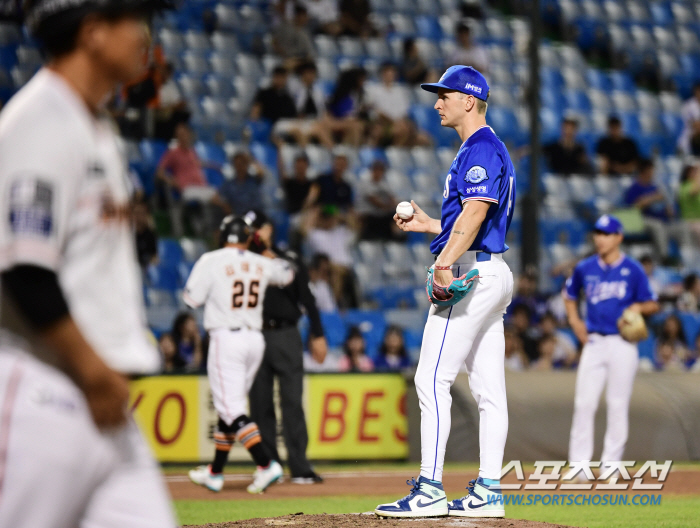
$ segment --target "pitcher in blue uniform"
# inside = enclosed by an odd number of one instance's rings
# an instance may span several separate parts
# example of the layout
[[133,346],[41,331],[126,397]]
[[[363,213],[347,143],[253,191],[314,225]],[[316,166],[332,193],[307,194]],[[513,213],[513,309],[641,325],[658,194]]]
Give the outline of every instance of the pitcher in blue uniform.
[[[500,497],[500,477],[508,423],[504,368],[505,349],[503,315],[512,298],[513,276],[502,255],[508,249],[505,239],[512,217],[515,200],[515,172],[506,148],[485,120],[489,90],[487,82],[477,70],[468,66],[453,66],[447,70],[438,83],[420,85],[425,89],[438,95],[435,107],[441,118],[441,126],[455,128],[463,142],[446,176],[443,193],[441,219],[432,219],[412,201],[415,213],[409,220],[394,219],[403,231],[427,232],[437,235],[431,245],[431,252],[437,256],[433,268],[435,283],[443,286],[473,270],[478,270],[478,281],[465,298],[452,306],[432,306],[426,324],[415,381],[421,409],[421,471],[408,496],[395,502],[378,506],[374,513],[387,517],[428,517],[437,516],[504,517],[504,504],[487,500]],[[446,445],[450,428],[451,387],[462,365],[466,365],[472,393],[478,405],[480,417],[480,467],[478,477],[470,482],[467,496],[448,502],[442,484],[442,475]]]
[[[567,282],[563,293],[569,322],[578,338],[584,345],[577,374],[574,412],[569,445],[569,458],[571,462],[592,461],[594,445],[594,418],[602,391],[606,388],[607,425],[601,463],[621,461],[628,434],[628,409],[638,362],[638,349],[636,344],[625,341],[619,334],[617,322],[625,309],[629,308],[644,315],[650,315],[658,311],[659,307],[646,275],[640,263],[621,252],[620,248],[623,238],[623,226],[615,216],[603,215],[594,225],[594,242],[597,254],[579,262]],[[579,296],[583,292],[586,304],[586,321],[581,320],[578,308]]]

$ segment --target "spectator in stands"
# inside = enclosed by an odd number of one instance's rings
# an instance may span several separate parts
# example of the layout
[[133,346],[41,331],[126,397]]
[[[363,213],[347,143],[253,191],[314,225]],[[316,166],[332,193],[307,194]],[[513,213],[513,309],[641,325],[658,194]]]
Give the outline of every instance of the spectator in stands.
[[351,209],[354,201],[353,190],[344,178],[349,166],[349,159],[343,150],[337,150],[333,157],[331,172],[317,178],[313,184],[311,192],[316,199],[315,203],[324,206],[330,205],[335,206],[344,211]]
[[[553,350],[550,357],[552,364],[556,367],[570,367],[576,363],[578,357],[576,345],[571,336],[565,332],[559,329],[556,317],[552,313],[547,312],[540,322],[540,330],[541,334],[540,343],[541,344],[542,339],[551,337],[553,340]],[[551,346],[547,343],[546,347]]]
[[486,75],[489,70],[489,58],[486,49],[472,41],[470,28],[467,24],[459,22],[456,27],[456,34],[457,46],[447,59],[446,66],[459,65],[465,65],[473,67]]
[[512,325],[506,325],[504,333],[505,341],[505,369],[513,371],[521,371],[526,369],[528,365],[528,358],[524,351],[522,341],[517,331]]
[[366,342],[361,332],[358,327],[351,327],[345,342],[343,346],[344,354],[340,361],[339,370],[342,372],[359,372],[364,373],[374,371],[374,365],[372,361],[366,354]]
[[419,51],[414,38],[405,38],[403,46],[403,58],[401,66],[401,77],[407,83],[413,85],[433,81],[428,79],[431,75],[431,71],[420,55]]
[[341,33],[348,36],[365,37],[375,36],[376,31],[371,22],[369,17],[371,9],[369,0],[339,0],[338,4],[340,13],[339,21],[341,26]]
[[403,331],[399,326],[391,325],[386,329],[383,340],[379,350],[379,355],[374,365],[376,371],[400,371],[411,366],[411,362],[408,356],[404,341]]
[[510,305],[507,313],[512,316],[514,308],[522,304],[527,307],[531,325],[537,324],[547,311],[547,306],[548,302],[546,296],[539,293],[537,288],[538,282],[537,271],[528,269],[518,277],[515,294]]
[[282,66],[277,66],[272,70],[271,82],[270,86],[259,90],[254,99],[251,111],[251,119],[255,121],[261,119],[265,119],[274,124],[278,120],[284,118],[296,118],[296,107],[287,87],[288,77],[288,72],[286,68]]
[[309,269],[310,282],[309,286],[316,300],[316,304],[320,312],[333,312],[337,311],[337,305],[331,285],[331,265],[330,260],[326,254],[317,253],[313,255]]
[[328,115],[325,121],[325,126],[344,143],[357,147],[361,144],[367,113],[365,102],[364,84],[367,76],[366,71],[362,68],[351,68],[340,73],[333,92],[328,103]]
[[338,35],[342,29],[339,20],[338,0],[305,0],[302,2],[308,12],[310,20],[310,28],[313,34],[321,33],[334,36]]
[[301,61],[312,59],[315,53],[309,25],[309,17],[307,9],[304,5],[297,3],[294,7],[294,12],[292,20],[283,19],[282,21],[273,32],[272,46],[276,54],[283,58],[287,67],[291,69],[295,68]]
[[696,246],[700,246],[700,168],[696,165],[686,165],[683,169],[681,173],[679,193],[679,203],[680,217],[692,234],[695,239]]
[[555,351],[556,351],[557,341],[554,335],[543,335],[537,342],[537,359],[530,364],[530,370],[547,371],[555,369],[554,357]]
[[333,148],[334,144],[332,130],[327,124],[327,116],[325,108],[325,100],[322,88],[319,84],[317,70],[315,64],[310,61],[304,61],[296,69],[296,76],[291,78],[289,82],[289,92],[295,103],[296,117],[280,119],[276,123],[273,135],[273,142],[279,135],[292,137],[303,149],[310,140],[314,139],[327,148]]
[[173,188],[181,193],[189,187],[208,187],[202,168],[202,164],[194,148],[194,134],[187,123],[179,123],[175,129],[176,146],[165,152],[158,165],[156,176],[158,180],[164,182],[168,188]]
[[528,362],[532,362],[538,359],[537,338],[537,329],[531,325],[531,313],[529,308],[524,304],[519,304],[513,309],[510,321],[522,344],[523,350],[528,359]]
[[154,226],[153,220],[148,209],[148,205],[142,201],[134,203],[132,211],[132,215],[134,226],[135,237],[137,256],[140,266],[144,271],[149,265],[154,265],[158,263],[158,238]]
[[388,240],[392,238],[393,226],[395,226],[393,218],[397,201],[393,195],[385,177],[386,171],[386,165],[382,160],[378,159],[372,163],[369,174],[369,178],[360,181],[358,188],[357,212],[362,226],[361,238],[368,240]]
[[163,373],[173,373],[182,370],[184,366],[183,362],[177,354],[177,348],[174,340],[171,334],[167,332],[163,332],[158,339],[158,349],[161,357],[162,369],[161,369]]
[[677,309],[683,312],[692,313],[698,313],[700,306],[700,279],[696,273],[690,273],[683,278],[683,291],[677,301]]
[[262,194],[261,190],[265,175],[265,170],[262,165],[249,154],[243,150],[234,154],[231,162],[234,169],[234,178],[225,180],[219,188],[216,194],[212,199],[212,203],[221,209],[226,214],[242,215],[251,209],[264,210]]
[[319,190],[316,186],[316,195],[310,193],[313,183],[309,176],[309,169],[310,165],[308,157],[305,153],[301,152],[294,159],[292,174],[288,174],[285,167],[281,156],[278,156],[278,170],[285,195],[285,206],[286,212],[293,216],[297,215],[310,206],[316,200]]
[[693,86],[693,95],[689,100],[684,103],[681,112],[684,124],[684,128],[678,141],[678,145],[682,153],[696,155],[700,155],[700,81]]
[[331,205],[320,208],[314,208],[304,219],[302,223],[302,232],[306,237],[307,246],[311,254],[321,253],[329,256],[331,265],[331,284],[335,298],[342,308],[354,307],[358,305],[355,291],[354,276],[352,270],[353,263],[352,248],[356,241],[357,226],[353,214],[341,215],[336,206]]
[[642,266],[647,277],[649,281],[650,287],[653,293],[658,297],[662,294],[662,285],[655,273],[656,269],[656,263],[651,255],[647,254],[641,257],[639,261]]
[[612,175],[633,174],[637,169],[637,165],[639,161],[639,156],[637,146],[634,140],[624,135],[621,120],[615,116],[611,116],[608,121],[608,134],[600,139],[596,147],[596,151],[600,158],[601,173]]
[[408,112],[411,104],[410,95],[407,88],[396,83],[398,71],[395,65],[387,62],[380,67],[380,82],[370,86],[367,91],[367,104],[371,111],[372,119],[369,134],[369,145],[374,146],[386,146],[390,145],[399,146],[430,145],[430,140],[423,134],[419,134],[414,124],[409,118]]
[[683,370],[686,362],[690,357],[687,342],[681,321],[677,315],[673,314],[666,318],[662,326],[659,336],[656,341],[655,346],[656,369],[660,370]]
[[637,208],[641,211],[644,221],[645,228],[650,235],[657,252],[665,262],[668,262],[669,252],[669,238],[675,239],[681,248],[682,253],[686,253],[689,245],[689,233],[684,224],[675,220],[675,211],[665,194],[654,182],[654,163],[650,160],[642,160],[639,164],[639,172],[633,184],[627,189],[624,199],[626,205]]
[[188,122],[190,114],[185,100],[177,84],[173,78],[174,68],[172,62],[167,62],[161,68],[161,74],[162,82],[158,90],[158,102],[155,111],[154,137],[159,139],[168,140],[173,137],[175,127],[179,122]]
[[660,73],[660,68],[656,58],[656,51],[652,51],[644,54],[641,63],[636,69],[634,76],[635,83],[638,87],[652,92],[657,93],[661,90],[662,80]]
[[548,144],[543,147],[543,153],[550,171],[554,173],[563,175],[580,174],[587,174],[591,172],[591,166],[585,149],[583,145],[575,140],[578,130],[578,121],[571,117],[565,117],[562,122],[560,138],[556,141]]
[[181,312],[176,316],[171,333],[177,349],[177,357],[187,371],[194,372],[200,370],[203,364],[203,356],[202,339],[195,319],[191,313],[187,312]]

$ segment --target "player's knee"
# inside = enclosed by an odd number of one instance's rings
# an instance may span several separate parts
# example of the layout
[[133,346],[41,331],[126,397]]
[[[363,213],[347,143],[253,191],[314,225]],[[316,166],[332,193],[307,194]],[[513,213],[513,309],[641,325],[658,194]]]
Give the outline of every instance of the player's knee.
[[232,426],[234,428],[235,439],[241,443],[246,449],[250,449],[253,446],[261,442],[262,440],[257,424],[250,419],[247,415],[242,415],[232,421]]

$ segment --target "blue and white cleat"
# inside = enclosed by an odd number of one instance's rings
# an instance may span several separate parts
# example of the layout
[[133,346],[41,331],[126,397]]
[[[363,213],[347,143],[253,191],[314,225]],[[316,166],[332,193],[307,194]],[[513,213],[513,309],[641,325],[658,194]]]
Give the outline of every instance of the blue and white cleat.
[[203,486],[212,491],[219,492],[222,490],[224,482],[224,474],[213,474],[211,471],[211,465],[203,465],[191,470],[190,470],[188,474],[191,481],[196,484]]
[[416,518],[423,517],[439,517],[448,515],[448,509],[446,496],[442,484],[430,480],[420,475],[418,481],[412,479],[407,481],[407,484],[412,486],[410,493],[405,497],[395,502],[386,504],[379,505],[374,511],[375,514],[381,517]]
[[503,497],[500,487],[489,487],[484,483],[482,478],[470,481],[467,488],[468,494],[464,497],[450,501],[448,505],[449,511],[449,516],[468,517],[493,517],[500,518],[505,517],[505,513]]

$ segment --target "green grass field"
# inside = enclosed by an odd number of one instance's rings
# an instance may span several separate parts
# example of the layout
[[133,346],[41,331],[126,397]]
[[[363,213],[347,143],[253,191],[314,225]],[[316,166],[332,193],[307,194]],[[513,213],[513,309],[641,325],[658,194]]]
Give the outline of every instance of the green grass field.
[[[578,527],[601,528],[689,528],[698,526],[698,512],[700,512],[700,498],[694,497],[669,496],[663,498],[660,506],[508,506],[507,517],[563,524]],[[272,501],[204,501],[182,500],[175,503],[181,524],[199,524],[230,521],[262,517],[274,517],[300,512],[307,514],[363,512],[372,510],[378,503],[393,501],[397,497],[360,497],[345,496],[335,497],[280,499]]]

